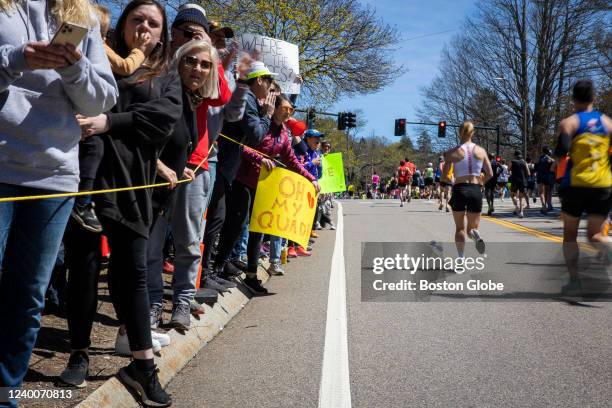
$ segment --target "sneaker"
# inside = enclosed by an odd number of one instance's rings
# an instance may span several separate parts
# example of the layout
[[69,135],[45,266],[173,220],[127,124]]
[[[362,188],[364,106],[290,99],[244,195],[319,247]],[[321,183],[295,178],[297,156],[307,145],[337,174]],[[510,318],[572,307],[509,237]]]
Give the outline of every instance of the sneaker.
[[102,232],[102,226],[95,213],[94,208],[94,203],[91,203],[84,206],[75,205],[72,210],[71,217],[80,225],[85,229],[91,232],[98,233]]
[[224,286],[228,288],[233,288],[237,287],[237,283],[224,279],[221,277],[217,275],[211,275],[210,278],[211,279],[220,285]]
[[187,304],[176,304],[173,308],[171,320],[168,324],[169,327],[175,328],[183,330],[189,330],[190,326],[190,306]]
[[172,402],[169,394],[164,391],[159,383],[158,376],[159,369],[155,368],[149,373],[138,370],[133,360],[128,366],[124,367],[119,370],[119,377],[123,382],[127,386],[137,393],[140,397],[144,406],[153,407],[166,407],[170,406]]
[[218,272],[218,275],[222,277],[227,280],[228,278],[232,278],[240,276],[244,273],[246,269],[246,265],[243,267],[239,266],[233,262],[230,261],[225,263],[222,270]]
[[305,251],[312,252],[313,248],[311,245],[308,245],[306,249],[307,250]]
[[288,248],[287,258],[296,258],[298,256],[296,251],[294,247],[292,246]]
[[524,213],[521,211],[518,215],[518,217],[522,219],[523,217],[524,219]]
[[283,276],[285,273],[283,269],[281,267],[280,263],[272,262],[274,263],[271,263],[267,270],[268,273],[273,276]]
[[163,314],[163,310],[162,305],[161,305],[156,304],[151,306],[150,311],[150,319],[151,329],[155,329],[163,325],[163,320],[162,316]]
[[[132,352],[129,345],[129,341],[126,333],[122,334],[118,331],[116,338],[115,345],[115,351],[117,355],[132,357]],[[158,353],[162,347],[160,343],[156,340],[152,338],[152,348],[154,353]]]
[[174,273],[174,266],[170,261],[166,260],[163,264],[163,272],[171,274],[172,273]]
[[296,253],[298,256],[302,256],[307,257],[312,255],[312,253],[305,250],[302,246],[298,246]]
[[316,222],[313,229],[317,230],[321,230],[322,228],[321,224],[319,223],[321,222]]
[[474,229],[472,229],[472,230],[468,232],[468,236],[473,239],[476,245],[476,248],[479,253],[482,254],[485,252],[485,243],[483,239],[481,237],[478,230]]
[[313,238],[309,238],[309,243],[308,241],[309,245],[315,244],[314,243],[317,241]]
[[64,384],[78,388],[84,388],[87,384],[86,379],[88,375],[89,358],[86,352],[82,351],[76,351],[70,355],[66,369],[63,370],[59,377],[59,378]]
[[190,301],[190,313],[193,315],[201,315],[205,313],[205,310],[203,306],[194,299]]
[[247,277],[243,279],[243,281],[246,287],[255,295],[264,295],[268,293],[267,289],[261,285],[261,281],[259,280],[255,277]]
[[171,343],[171,339],[169,335],[165,333],[155,332],[157,331],[151,331],[152,339],[158,341],[161,347],[165,347],[167,346]]
[[403,207],[404,206],[403,202],[400,202],[400,207]]
[[200,286],[202,288],[211,289],[221,293],[228,292],[230,288],[226,286],[222,285],[218,283],[213,279],[210,278],[210,276],[207,276],[202,279]]
[[317,238],[319,237],[317,233],[313,230],[312,229],[310,236],[313,238]]
[[329,229],[332,230],[336,230],[336,226],[332,223],[329,224]]

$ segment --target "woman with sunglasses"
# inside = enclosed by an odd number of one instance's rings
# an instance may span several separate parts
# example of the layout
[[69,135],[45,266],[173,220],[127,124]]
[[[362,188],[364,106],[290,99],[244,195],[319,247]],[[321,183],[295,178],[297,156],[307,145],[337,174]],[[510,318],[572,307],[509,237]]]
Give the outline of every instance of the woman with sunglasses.
[[[230,99],[231,93],[226,83],[216,50],[209,42],[195,40],[184,44],[175,54],[172,69],[178,71],[182,83],[183,113],[182,119],[177,124],[157,163],[157,175],[171,184],[169,189],[158,189],[154,191],[155,221],[152,228],[148,251],[148,285],[151,308],[150,321],[153,329],[161,324],[163,287],[162,275],[163,263],[163,249],[168,225],[171,223],[175,247],[173,312],[169,326],[187,330],[190,325],[190,306],[196,294],[195,286],[200,256],[201,222],[211,190],[207,161],[208,146],[207,113],[209,106],[223,105]],[[175,188],[177,180],[187,178],[193,180]],[[197,160],[193,160],[193,155],[198,156]]]
[[[271,126],[260,144],[251,149],[243,149],[241,163],[231,189],[228,212],[234,216],[226,218],[220,237],[218,251],[216,260],[221,262],[228,259],[248,216],[251,212],[261,168],[263,165],[270,171],[278,162],[312,182],[317,192],[320,190],[316,178],[307,171],[299,162],[294,153],[285,123],[295,110],[288,98],[281,94],[276,97],[275,106]],[[263,234],[251,232],[249,234],[247,251],[248,261],[246,274],[248,279],[256,279],[257,273],[258,261]],[[258,295],[268,293],[262,286]]]

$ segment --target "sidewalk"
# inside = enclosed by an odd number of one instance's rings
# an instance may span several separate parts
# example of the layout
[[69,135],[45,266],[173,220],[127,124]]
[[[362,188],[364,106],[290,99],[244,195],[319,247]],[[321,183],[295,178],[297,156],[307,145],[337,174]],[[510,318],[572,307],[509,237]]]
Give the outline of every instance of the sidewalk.
[[[98,307],[91,335],[90,364],[87,386],[81,389],[63,387],[57,383],[57,378],[66,365],[70,349],[67,322],[65,318],[52,315],[43,316],[39,335],[23,385],[23,390],[57,390],[64,393],[64,399],[21,400],[19,406],[37,408],[60,407],[129,407],[138,406],[132,395],[118,380],[115,376],[119,369],[129,363],[130,359],[114,354],[114,346],[118,325],[109,295],[105,269],[100,275]],[[197,353],[202,348],[220,332],[223,328],[250,300],[251,292],[239,283],[238,287],[218,297],[218,301],[211,306],[204,304],[206,311],[202,316],[193,316],[190,330],[184,333],[180,333],[173,329],[167,332],[172,340],[170,345],[163,348],[155,359],[160,371],[160,382],[165,386]],[[268,266],[268,262],[264,261],[259,269],[259,278],[265,283],[270,277],[264,270]],[[171,312],[171,300],[164,299],[164,321],[169,321]],[[172,275],[164,274],[164,280],[169,283]]]

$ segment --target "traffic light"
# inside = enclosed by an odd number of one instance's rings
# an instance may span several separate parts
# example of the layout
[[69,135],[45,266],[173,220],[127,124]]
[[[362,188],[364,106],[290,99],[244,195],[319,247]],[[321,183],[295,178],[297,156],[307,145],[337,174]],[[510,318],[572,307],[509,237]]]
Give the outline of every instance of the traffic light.
[[311,128],[315,126],[316,114],[315,108],[311,107],[307,109],[307,123],[309,128]]
[[406,119],[396,119],[395,122],[395,131],[394,135],[397,136],[405,136],[406,134]]
[[446,137],[446,121],[440,121],[438,124],[438,136],[439,138],[443,138]]
[[349,128],[355,128],[356,126],[356,114],[351,112],[347,112],[346,114],[345,112],[346,123],[346,127]]
[[340,130],[345,130],[346,128],[346,113],[344,112],[340,112],[338,115],[337,129]]

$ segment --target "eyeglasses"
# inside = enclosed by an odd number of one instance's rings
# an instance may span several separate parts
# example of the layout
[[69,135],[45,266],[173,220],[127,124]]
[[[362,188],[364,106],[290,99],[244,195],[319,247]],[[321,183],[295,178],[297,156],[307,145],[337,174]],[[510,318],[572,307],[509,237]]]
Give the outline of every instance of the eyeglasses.
[[194,31],[187,29],[183,29],[175,27],[175,29],[181,32],[185,38],[189,39],[193,39],[200,40],[204,38],[204,33],[198,31]]
[[202,70],[206,70],[211,68],[213,64],[209,61],[204,61],[206,60],[199,61],[196,57],[192,56],[184,56],[183,60],[186,66],[190,67],[191,69],[195,69],[199,66]]

